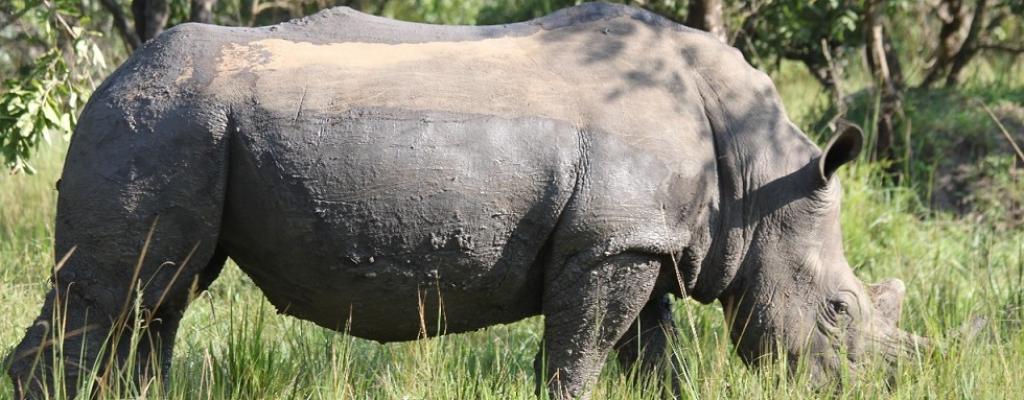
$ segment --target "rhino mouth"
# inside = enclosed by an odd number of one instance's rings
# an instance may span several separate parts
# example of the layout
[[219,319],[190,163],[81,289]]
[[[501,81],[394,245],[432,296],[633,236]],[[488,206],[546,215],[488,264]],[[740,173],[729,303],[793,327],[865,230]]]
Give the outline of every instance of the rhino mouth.
[[[851,331],[835,329],[828,329],[820,325],[803,342],[801,346],[786,351],[786,365],[791,377],[799,376],[802,371],[810,376],[809,383],[816,390],[825,390],[829,388],[841,389],[849,378],[859,376],[873,368],[884,368],[882,374],[887,382],[893,383],[896,375],[898,363],[926,353],[934,346],[930,340],[898,328],[890,328],[883,331]],[[763,365],[782,349],[784,337],[779,336],[773,346],[762,339],[762,345],[740,350],[740,357],[750,366]],[[859,338],[849,342],[845,341],[848,337]]]
[[912,333],[897,329],[895,333],[889,335],[885,335],[881,338],[870,338],[870,344],[880,350],[886,361],[895,362],[922,354],[933,347],[930,340]]
[[826,381],[824,374],[837,383],[837,389],[843,386],[845,377],[856,377],[873,368],[883,368],[882,376],[890,385],[894,384],[897,371],[897,365],[902,361],[908,360],[925,353],[933,347],[930,340],[912,333],[896,328],[883,332],[861,332],[861,342],[858,349],[839,349],[827,359],[815,361],[811,367],[812,382],[819,387]]

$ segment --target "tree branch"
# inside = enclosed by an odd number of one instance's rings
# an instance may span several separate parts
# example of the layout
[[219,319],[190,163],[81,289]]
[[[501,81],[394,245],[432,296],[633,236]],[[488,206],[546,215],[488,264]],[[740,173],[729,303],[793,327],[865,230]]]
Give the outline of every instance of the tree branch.
[[120,5],[116,0],[101,0],[102,5],[111,13],[115,27],[124,41],[129,50],[133,50],[137,48],[141,45],[141,41],[134,31],[128,25],[127,18]]
[[958,36],[964,24],[967,23],[963,0],[944,0],[932,11],[938,15],[942,23],[939,35],[938,45],[935,52],[934,61],[920,85],[921,88],[927,88],[947,74],[950,65],[959,52],[963,50],[964,41],[959,40]]
[[78,36],[66,21],[60,14],[56,9],[54,5],[47,0],[43,0],[43,4],[48,8],[50,8],[53,12],[53,16],[65,33],[73,40],[77,39]]
[[705,31],[710,33],[721,41],[727,43],[728,40],[722,16],[723,10],[723,6],[721,0],[690,0],[687,10],[687,14],[685,24],[691,27]]
[[995,7],[992,11],[994,13],[989,19],[988,23],[983,30],[990,35],[1001,25],[1003,20],[1007,17],[1006,11]]
[[1024,54],[1024,46],[1017,47],[996,43],[987,43],[985,44],[980,44],[975,47],[979,50],[987,50],[1004,52],[1014,54]]
[[970,26],[966,38],[964,39],[960,49],[954,58],[945,82],[947,87],[953,87],[960,83],[960,74],[964,67],[967,65],[977,52],[977,43],[981,41],[980,37],[983,33],[983,27],[986,16],[986,12],[990,5],[987,0],[977,0]]
[[162,32],[167,22],[169,16],[170,10],[169,6],[170,0],[132,0],[131,8],[135,23],[135,31],[142,43],[144,43],[154,38]]

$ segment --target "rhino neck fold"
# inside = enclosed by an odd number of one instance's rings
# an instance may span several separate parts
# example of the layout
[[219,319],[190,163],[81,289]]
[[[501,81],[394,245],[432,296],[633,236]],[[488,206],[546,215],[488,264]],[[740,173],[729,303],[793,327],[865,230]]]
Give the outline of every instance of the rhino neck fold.
[[[770,184],[774,186],[793,177],[820,153],[816,146],[788,120],[772,83],[760,72],[754,71],[754,76],[744,80],[718,78],[702,74],[698,88],[713,137],[718,188],[717,207],[713,204],[708,220],[710,241],[706,255],[694,267],[692,282],[688,282],[688,295],[703,303],[709,303],[729,293],[742,292],[743,277],[749,275],[750,266],[758,263],[748,262],[748,255],[755,231],[768,211],[763,203],[770,199],[758,199],[758,193],[778,192],[777,188],[767,191],[761,189]],[[743,93],[750,90],[752,80],[756,95],[751,96]],[[734,89],[737,82],[743,87]]]
[[734,281],[742,263],[743,257],[749,244],[748,232],[744,227],[741,210],[743,205],[742,187],[743,181],[736,179],[738,166],[733,158],[721,156],[728,147],[718,135],[718,129],[713,127],[714,137],[716,175],[718,186],[717,204],[713,205],[707,221],[710,241],[706,255],[688,267],[695,269],[691,281],[687,283],[688,294],[694,299],[703,303],[710,303],[719,297]]

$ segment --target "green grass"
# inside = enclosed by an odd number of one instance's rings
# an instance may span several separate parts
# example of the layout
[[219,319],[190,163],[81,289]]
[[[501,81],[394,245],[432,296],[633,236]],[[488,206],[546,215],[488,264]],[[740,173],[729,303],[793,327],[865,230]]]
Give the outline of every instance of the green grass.
[[[869,371],[866,377],[836,393],[834,397],[863,399],[886,398],[1020,398],[1024,393],[1024,333],[1024,231],[1001,229],[929,210],[914,188],[885,185],[878,165],[857,164],[843,172],[845,249],[851,264],[866,283],[894,276],[907,282],[907,295],[901,326],[937,339],[937,351],[901,363],[894,388],[888,389],[879,371]],[[185,399],[533,399],[533,357],[539,344],[541,325],[538,318],[472,333],[384,346],[322,329],[308,322],[277,315],[248,278],[230,263],[216,283],[193,303],[181,325],[167,398]],[[56,192],[53,188],[62,159],[62,148],[49,148],[36,158],[37,176],[0,176],[0,320],[0,353],[14,346],[39,309],[52,261],[52,226]],[[720,308],[678,299],[674,305],[680,333],[671,347],[684,367],[678,383],[686,398],[820,398],[824,393],[811,391],[803,378],[785,379],[781,361],[755,373],[734,357]],[[638,381],[609,362],[594,393],[594,399],[660,399],[669,379]],[[796,121],[805,127],[813,120],[807,115],[820,109],[820,89],[793,76],[798,83],[780,88]],[[102,398],[164,397],[160,381],[150,386],[103,393]],[[990,321],[979,336],[965,341],[949,334],[976,315]],[[5,375],[0,381],[0,398],[10,397],[12,385]]]

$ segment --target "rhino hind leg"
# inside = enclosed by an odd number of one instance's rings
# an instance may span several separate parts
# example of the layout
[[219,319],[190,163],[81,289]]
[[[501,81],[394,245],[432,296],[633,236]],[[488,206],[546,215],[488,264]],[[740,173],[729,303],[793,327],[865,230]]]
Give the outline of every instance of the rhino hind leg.
[[158,133],[142,133],[111,129],[101,100],[83,118],[70,147],[61,182],[55,230],[55,256],[68,258],[51,277],[52,286],[37,318],[17,347],[8,356],[5,364],[15,386],[15,398],[73,398],[82,387],[94,391],[110,388],[125,397],[167,374],[172,346],[179,321],[195,289],[203,289],[213,281],[227,257],[218,248],[227,172],[224,141],[197,127],[170,124]]
[[[64,395],[71,399],[88,379],[98,379],[91,388],[125,385],[119,376],[129,376],[128,393],[150,383],[158,374],[165,379],[168,374],[171,352],[179,322],[194,291],[209,287],[225,260],[225,256],[214,250],[215,244],[180,240],[159,240],[157,235],[178,236],[169,231],[184,232],[184,226],[170,223],[168,218],[161,218],[137,275],[126,271],[136,269],[125,254],[110,254],[114,251],[129,252],[126,247],[113,242],[88,254],[79,246],[53,278],[53,285],[35,322],[9,357],[9,372],[16,387],[15,398],[43,398]],[[189,246],[196,248],[188,262],[184,262],[190,251]],[[167,231],[158,227],[167,220]]]
[[678,357],[668,350],[671,341],[678,333],[672,313],[670,300],[667,295],[652,296],[627,332],[615,346],[618,361],[623,372],[627,374],[636,373],[639,381],[665,378],[665,372],[671,372],[670,378],[671,386],[664,389],[672,391],[666,394],[668,398],[682,398],[682,388],[676,378],[683,369]]
[[568,262],[559,274],[546,278],[543,298],[544,330],[544,343],[535,363],[539,391],[546,388],[553,399],[573,399],[585,396],[599,374],[609,353],[639,315],[654,289],[660,267],[659,257],[633,253],[623,253],[594,260],[576,260]]
[[[222,270],[227,258],[227,253],[221,247],[217,246],[209,262],[191,279],[189,287],[180,289],[174,294],[175,298],[169,300],[165,298],[150,315],[145,316],[148,320],[144,334],[134,350],[130,345],[130,340],[119,346],[120,360],[126,360],[129,356],[129,351],[135,350],[137,360],[149,363],[158,362],[158,366],[148,365],[140,365],[137,374],[144,377],[159,373],[164,383],[168,381],[174,343],[180,322],[188,305],[189,298],[206,291]],[[130,338],[131,331],[125,331],[121,336],[121,340]]]
[[128,393],[150,383],[158,375],[167,378],[175,334],[190,297],[209,286],[225,261],[225,256],[199,244],[188,263],[184,264],[179,252],[183,247],[154,239],[145,257],[153,262],[143,261],[134,286],[126,275],[113,272],[115,263],[102,263],[103,257],[89,257],[84,254],[74,261],[80,250],[76,251],[53,279],[54,285],[47,295],[41,312],[21,342],[9,356],[10,374],[16,387],[15,398],[43,398],[64,395],[71,399],[89,378],[101,380],[90,384],[94,391],[99,386],[125,386],[120,377],[129,376]]
[[667,295],[652,297],[644,307],[625,335],[616,343],[617,359],[625,373],[629,373],[638,368],[637,372],[648,374],[654,372],[657,368],[662,367],[667,358],[668,342],[677,332],[671,311],[671,305]]

